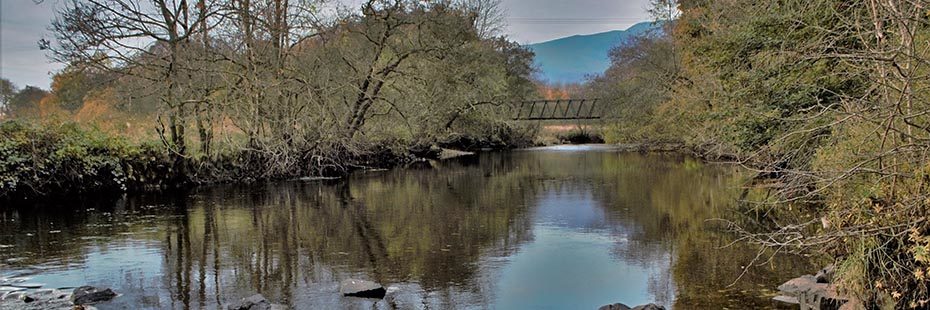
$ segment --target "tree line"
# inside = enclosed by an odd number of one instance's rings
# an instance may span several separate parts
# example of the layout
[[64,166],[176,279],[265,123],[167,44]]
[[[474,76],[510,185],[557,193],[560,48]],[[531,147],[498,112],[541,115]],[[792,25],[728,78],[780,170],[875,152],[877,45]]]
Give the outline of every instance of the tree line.
[[26,119],[28,124],[37,119],[69,120],[82,117],[97,120],[98,126],[116,133],[134,132],[128,139],[150,138],[143,143],[165,155],[170,172],[182,179],[205,178],[220,174],[237,178],[272,178],[339,173],[379,163],[412,152],[426,152],[436,144],[468,143],[467,147],[520,145],[532,137],[529,129],[506,122],[505,104],[534,94],[532,52],[501,35],[503,15],[498,0],[451,0],[447,1],[369,0],[357,8],[330,1],[306,0],[75,0],[62,2],[50,27],[50,36],[39,43],[53,60],[66,64],[66,68],[55,75],[51,93],[24,105],[4,98],[6,118]]

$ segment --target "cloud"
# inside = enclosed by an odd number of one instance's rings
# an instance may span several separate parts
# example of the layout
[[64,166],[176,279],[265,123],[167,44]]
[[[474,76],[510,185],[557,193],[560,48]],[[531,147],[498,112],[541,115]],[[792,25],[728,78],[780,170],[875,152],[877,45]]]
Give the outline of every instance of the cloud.
[[534,43],[579,34],[589,34],[615,30],[621,30],[639,22],[651,20],[646,9],[650,0],[502,0],[509,17],[507,31],[511,38],[521,43]]
[[56,1],[47,0],[37,4],[32,1],[21,0],[11,1],[0,1],[0,77],[9,79],[20,87],[30,85],[48,88],[50,84],[50,78],[49,73],[60,69],[63,65],[49,62],[44,52],[39,50],[37,42],[40,38],[47,36],[47,27],[51,22]]
[[[507,33],[510,38],[520,43],[534,43],[579,34],[588,34],[620,29],[624,29],[638,22],[650,20],[646,10],[649,0],[503,0],[503,5],[509,15]],[[7,78],[19,86],[31,85],[48,88],[50,83],[50,73],[59,70],[63,65],[50,62],[43,51],[38,50],[37,40],[48,36],[47,28],[53,18],[57,0],[45,0],[37,4],[27,0],[1,0],[0,5],[0,77]],[[343,4],[350,8],[360,5],[361,0],[343,0]]]

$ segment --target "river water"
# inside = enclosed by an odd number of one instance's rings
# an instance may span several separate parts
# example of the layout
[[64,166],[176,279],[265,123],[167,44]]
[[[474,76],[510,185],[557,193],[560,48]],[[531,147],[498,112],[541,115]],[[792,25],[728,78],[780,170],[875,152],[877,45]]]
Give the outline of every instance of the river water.
[[[122,295],[98,308],[217,309],[227,303],[255,293],[298,309],[382,308],[479,309],[592,309],[618,301],[631,305],[653,302],[678,309],[742,309],[775,307],[770,300],[778,283],[814,269],[801,257],[777,255],[739,277],[757,254],[756,248],[741,244],[727,246],[732,239],[713,218],[740,218],[734,207],[744,180],[737,168],[705,163],[677,155],[622,153],[605,146],[570,146],[487,154],[415,168],[355,174],[343,181],[295,181],[262,185],[202,187],[189,192],[140,195],[98,202],[79,201],[31,206],[8,206],[0,209],[0,277],[26,277],[47,287],[72,287],[87,284],[112,288]],[[381,301],[340,296],[337,282],[349,278],[370,279],[388,287],[389,297]]]

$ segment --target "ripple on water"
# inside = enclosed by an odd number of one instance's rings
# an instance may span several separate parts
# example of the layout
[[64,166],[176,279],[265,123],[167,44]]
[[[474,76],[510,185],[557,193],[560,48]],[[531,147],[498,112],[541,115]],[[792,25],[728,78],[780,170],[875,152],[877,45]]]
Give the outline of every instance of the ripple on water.
[[11,286],[0,286],[0,293],[5,293],[19,291],[26,290],[26,288],[23,288]]
[[544,151],[567,152],[579,152],[602,151],[616,151],[620,149],[618,146],[606,144],[583,144],[579,145],[558,145],[552,146],[536,147],[524,149],[526,151]]
[[35,289],[40,288],[44,286],[44,284],[40,283],[14,283],[9,286],[20,288],[31,289]]

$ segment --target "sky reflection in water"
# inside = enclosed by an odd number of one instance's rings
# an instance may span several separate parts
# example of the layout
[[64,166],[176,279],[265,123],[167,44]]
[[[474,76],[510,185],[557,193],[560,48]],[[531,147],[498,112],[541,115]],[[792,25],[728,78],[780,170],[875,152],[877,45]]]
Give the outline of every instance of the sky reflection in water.
[[[727,287],[756,253],[754,248],[743,246],[721,249],[731,238],[706,224],[706,219],[730,216],[741,178],[733,168],[703,164],[681,156],[616,153],[607,148],[586,146],[487,154],[477,158],[435,164],[433,168],[356,174],[347,181],[332,183],[286,182],[267,185],[207,187],[187,193],[132,196],[109,202],[16,207],[0,213],[0,276],[27,276],[52,288],[89,284],[110,287],[123,295],[100,309],[128,307],[214,309],[220,305],[257,292],[274,301],[300,308],[393,308],[593,309],[616,301],[634,305],[656,301],[676,308],[771,307],[771,291],[778,283],[810,267],[802,258],[777,256],[768,267],[759,268],[732,287]],[[393,296],[383,301],[339,297],[337,282],[349,277],[375,280],[388,286]]]

